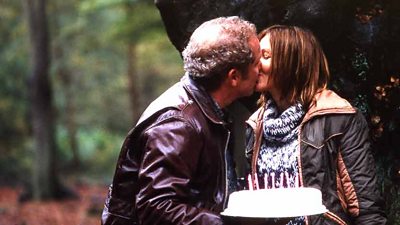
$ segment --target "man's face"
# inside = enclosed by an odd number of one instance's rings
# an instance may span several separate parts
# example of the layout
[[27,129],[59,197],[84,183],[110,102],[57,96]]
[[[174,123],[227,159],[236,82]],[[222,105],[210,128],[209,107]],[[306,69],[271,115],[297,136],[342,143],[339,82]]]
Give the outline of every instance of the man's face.
[[254,92],[257,82],[259,74],[260,62],[261,55],[260,48],[260,44],[258,39],[255,35],[253,37],[249,39],[249,45],[251,49],[255,59],[248,67],[246,72],[245,73],[247,74],[242,74],[240,82],[238,86],[239,95],[238,97],[250,96]]

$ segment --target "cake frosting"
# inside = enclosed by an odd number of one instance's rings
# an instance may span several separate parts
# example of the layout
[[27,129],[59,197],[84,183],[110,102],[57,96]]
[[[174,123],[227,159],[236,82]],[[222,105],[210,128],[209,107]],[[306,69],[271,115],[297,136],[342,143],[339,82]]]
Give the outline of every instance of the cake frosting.
[[322,203],[322,196],[320,190],[313,188],[300,187],[298,188],[280,188],[270,189],[248,190],[237,191],[230,194],[227,209],[220,214],[227,216],[248,217],[276,218],[287,217],[293,217],[317,214],[325,213],[327,210]]

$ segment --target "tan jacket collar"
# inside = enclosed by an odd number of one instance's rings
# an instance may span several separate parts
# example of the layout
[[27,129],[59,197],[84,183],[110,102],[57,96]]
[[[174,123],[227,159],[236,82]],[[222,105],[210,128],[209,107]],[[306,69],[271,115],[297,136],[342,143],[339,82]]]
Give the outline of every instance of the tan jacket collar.
[[316,94],[315,98],[316,100],[315,102],[310,108],[307,112],[302,122],[303,123],[314,117],[319,115],[332,114],[342,114],[355,113],[356,109],[346,100],[338,95],[334,92],[326,89]]
[[[332,114],[338,114],[355,113],[356,109],[346,100],[338,95],[334,92],[330,90],[325,89],[320,92],[316,94],[315,98],[316,98],[315,104],[313,104],[307,112],[302,122],[303,124],[312,118],[319,115]],[[255,112],[254,112],[246,122],[249,125],[254,129],[255,129],[257,121],[260,120],[259,113],[264,109],[260,108]]]

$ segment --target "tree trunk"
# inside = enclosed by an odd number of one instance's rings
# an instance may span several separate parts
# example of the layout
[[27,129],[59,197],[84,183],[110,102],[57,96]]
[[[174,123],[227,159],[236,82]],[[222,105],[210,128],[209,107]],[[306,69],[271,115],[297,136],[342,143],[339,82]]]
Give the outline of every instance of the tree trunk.
[[31,55],[32,71],[29,77],[30,88],[31,106],[32,124],[34,143],[35,156],[33,174],[33,197],[38,200],[52,198],[56,196],[58,187],[58,182],[55,167],[55,159],[56,147],[54,131],[54,112],[52,100],[52,90],[48,75],[48,71],[50,62],[49,45],[49,38],[47,26],[46,9],[46,4],[45,0],[26,0],[25,4],[27,13],[31,44]]

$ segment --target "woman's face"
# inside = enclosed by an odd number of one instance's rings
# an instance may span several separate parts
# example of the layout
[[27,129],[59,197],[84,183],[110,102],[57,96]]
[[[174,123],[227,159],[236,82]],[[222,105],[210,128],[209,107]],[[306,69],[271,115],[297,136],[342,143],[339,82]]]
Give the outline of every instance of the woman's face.
[[271,49],[270,38],[268,34],[267,35],[263,37],[260,41],[261,54],[260,65],[260,70],[259,77],[255,90],[258,92],[262,92],[262,93],[271,91],[273,87],[271,76]]

